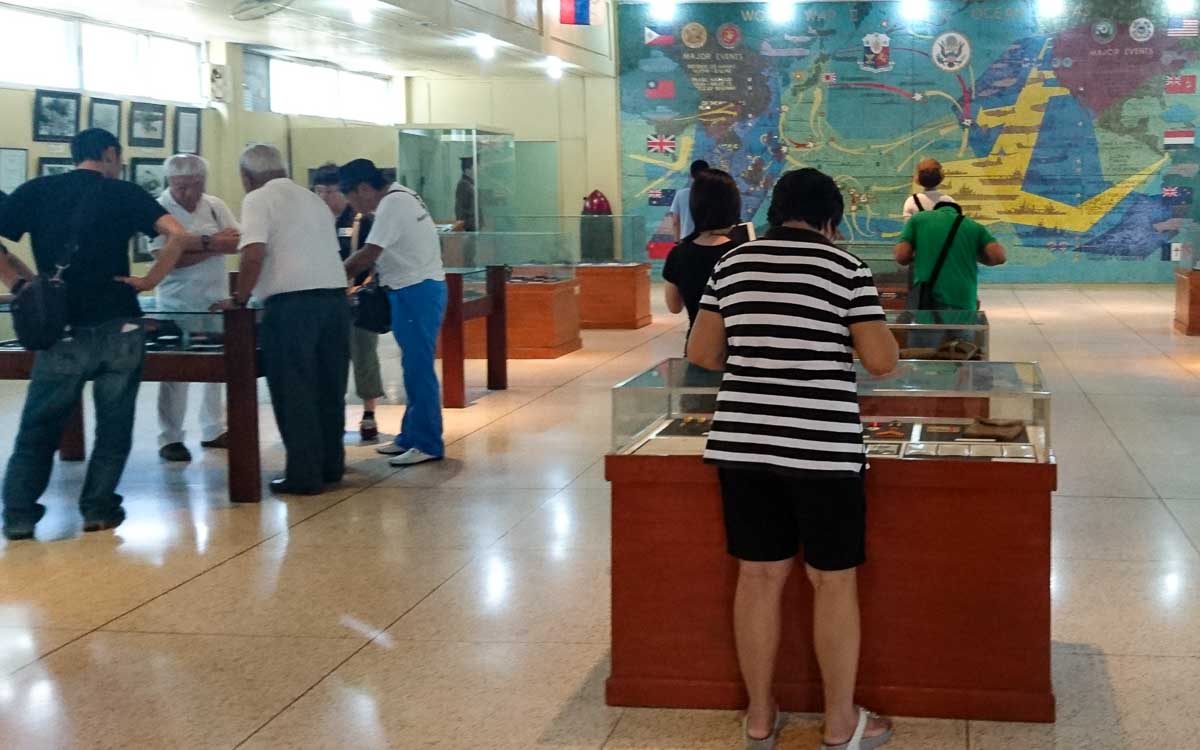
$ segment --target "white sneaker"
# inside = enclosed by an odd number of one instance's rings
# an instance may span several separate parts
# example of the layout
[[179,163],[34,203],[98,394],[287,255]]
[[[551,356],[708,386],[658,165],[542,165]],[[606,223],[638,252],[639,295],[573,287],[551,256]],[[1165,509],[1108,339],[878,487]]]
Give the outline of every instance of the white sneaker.
[[377,453],[384,455],[398,455],[406,453],[409,449],[404,448],[397,445],[394,442],[390,441],[376,447]]
[[389,461],[389,465],[398,467],[403,466],[410,466],[430,461],[440,460],[440,457],[429,455],[415,448],[413,448],[393,458]]

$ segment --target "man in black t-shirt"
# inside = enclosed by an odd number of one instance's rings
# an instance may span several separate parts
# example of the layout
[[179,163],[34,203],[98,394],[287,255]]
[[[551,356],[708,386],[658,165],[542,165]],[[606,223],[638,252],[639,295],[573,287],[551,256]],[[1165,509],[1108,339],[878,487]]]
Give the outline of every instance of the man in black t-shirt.
[[[352,325],[350,340],[350,351],[354,374],[356,395],[365,403],[359,432],[362,440],[370,441],[378,439],[378,429],[375,413],[378,399],[385,397],[377,351],[379,334]],[[337,165],[330,163],[319,168],[313,179],[313,190],[328,206],[335,217],[340,255],[343,261],[364,245],[373,225],[373,216],[356,212],[339,188],[340,177]],[[354,281],[355,288],[365,283],[373,271],[367,270],[358,275]]]
[[[3,481],[4,534],[9,540],[29,539],[46,509],[37,502],[47,486],[57,444],[87,382],[92,380],[97,424],[96,439],[80,499],[85,532],[114,528],[124,520],[121,496],[115,493],[129,453],[144,352],[144,338],[137,292],[152,290],[175,265],[182,253],[185,231],[147,192],[131,182],[121,181],[122,151],[117,137],[101,129],[88,129],[73,137],[70,150],[77,169],[68,173],[34,179],[18,188],[0,207],[0,236],[16,241],[29,234],[38,271],[45,274],[64,264],[70,335],[36,357],[13,453]],[[145,277],[130,277],[129,239],[137,233],[166,235],[168,241]]]

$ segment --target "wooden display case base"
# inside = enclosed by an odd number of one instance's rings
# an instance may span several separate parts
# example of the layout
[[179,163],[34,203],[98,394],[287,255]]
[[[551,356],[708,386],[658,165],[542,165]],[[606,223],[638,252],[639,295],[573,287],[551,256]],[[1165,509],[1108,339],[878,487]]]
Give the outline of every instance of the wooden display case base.
[[[893,715],[1002,721],[1053,722],[1056,708],[1051,681],[1050,580],[1050,501],[1056,482],[1055,464],[872,459],[867,484],[869,502],[868,563],[858,571],[864,635],[857,698],[864,706]],[[734,646],[732,608],[738,565],[726,552],[719,485],[715,469],[694,456],[609,455],[605,473],[612,485],[612,672],[607,684],[607,701],[612,705],[720,709],[743,709],[746,701]],[[784,711],[821,711],[820,675],[811,644],[812,593],[801,565],[797,565],[785,591],[783,637],[777,670],[776,695]]]
[[[573,278],[561,281],[529,283],[508,283],[506,288],[507,352],[508,359],[554,359],[582,348],[579,309],[579,282]],[[465,356],[470,359],[486,358],[487,352],[485,323],[481,320],[469,320],[464,325],[464,342]]]
[[1175,303],[1174,328],[1181,333],[1190,336],[1200,336],[1200,272],[1175,269]]
[[648,263],[578,266],[575,272],[580,285],[579,307],[582,329],[636,329],[648,326],[652,322],[651,305],[651,267]]

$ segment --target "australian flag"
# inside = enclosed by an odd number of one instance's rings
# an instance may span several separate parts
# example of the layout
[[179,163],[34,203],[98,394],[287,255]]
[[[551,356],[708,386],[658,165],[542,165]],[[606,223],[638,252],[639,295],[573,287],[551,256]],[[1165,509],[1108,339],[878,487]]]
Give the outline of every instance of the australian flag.
[[676,189],[653,189],[648,192],[649,206],[658,207],[670,207],[673,203],[676,193]]
[[1178,186],[1164,186],[1161,191],[1161,195],[1164,203],[1169,206],[1182,206],[1192,204],[1194,196],[1193,188]]

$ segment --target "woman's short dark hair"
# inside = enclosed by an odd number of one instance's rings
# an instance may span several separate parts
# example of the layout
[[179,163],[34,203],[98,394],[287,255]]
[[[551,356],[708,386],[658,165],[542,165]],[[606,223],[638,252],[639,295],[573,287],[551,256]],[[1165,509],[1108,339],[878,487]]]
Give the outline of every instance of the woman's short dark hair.
[[73,137],[70,144],[70,149],[73,162],[77,165],[87,161],[102,161],[105,153],[109,148],[115,148],[118,155],[122,153],[122,147],[117,137],[108,131],[100,128],[90,128],[80,132]]
[[815,228],[822,229],[828,224],[835,228],[841,224],[844,212],[844,199],[835,181],[829,176],[813,168],[804,168],[785,173],[775,184],[767,219],[771,226],[780,226],[788,221],[803,221]]
[[331,162],[327,162],[316,169],[313,174],[312,187],[322,186],[333,187],[338,187],[340,183],[339,167],[335,164]]
[[690,194],[689,207],[696,232],[709,231],[727,228],[741,222],[741,196],[737,185],[731,175],[721,170],[711,169],[699,173],[694,179]]
[[927,190],[932,190],[938,187],[944,180],[944,175],[942,165],[937,161],[933,159],[925,159],[918,164],[917,173],[917,180],[920,185]]

